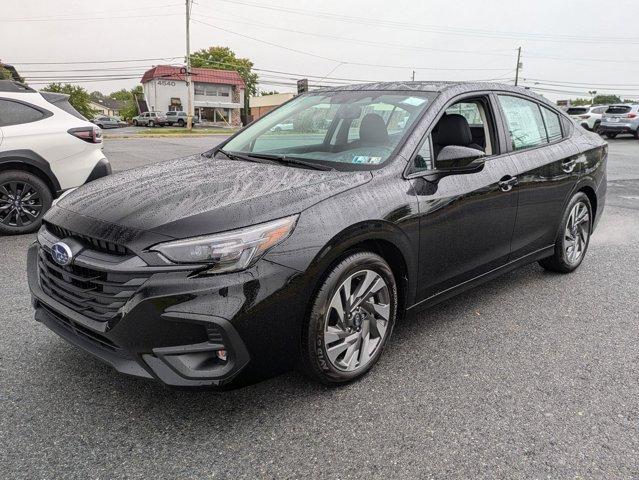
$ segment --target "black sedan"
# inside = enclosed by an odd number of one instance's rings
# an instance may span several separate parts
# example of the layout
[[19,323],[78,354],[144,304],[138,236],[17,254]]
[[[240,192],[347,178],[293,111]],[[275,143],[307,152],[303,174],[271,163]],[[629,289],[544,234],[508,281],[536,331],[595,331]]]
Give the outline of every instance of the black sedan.
[[[404,311],[429,306],[531,261],[557,273],[573,272],[583,262],[592,232],[602,213],[605,201],[607,145],[597,136],[582,129],[548,101],[523,89],[505,85],[413,82],[368,84],[313,91],[294,98],[207,153],[122,172],[90,183],[63,197],[48,213],[28,258],[29,281],[37,318],[62,337],[124,373],[176,386],[225,386],[249,383],[297,365],[318,381],[337,385],[364,375],[377,361]],[[276,131],[279,124],[292,124],[290,131]]]

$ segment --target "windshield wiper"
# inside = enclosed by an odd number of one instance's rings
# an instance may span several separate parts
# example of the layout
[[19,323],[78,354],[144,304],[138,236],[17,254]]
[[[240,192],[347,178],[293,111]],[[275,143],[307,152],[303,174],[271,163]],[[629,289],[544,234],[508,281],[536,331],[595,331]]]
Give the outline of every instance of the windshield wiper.
[[256,154],[250,153],[252,157],[275,161],[280,163],[298,165],[309,168],[324,171],[331,171],[335,170],[334,168],[329,166],[315,163],[311,162],[299,157],[285,155],[263,154]]
[[[236,153],[229,152],[222,149],[216,150],[221,153],[231,160],[239,160],[251,162],[256,163],[265,163],[261,160],[264,160],[254,156],[248,156]],[[267,162],[270,163],[275,163],[273,162]],[[270,159],[265,159],[266,161]]]

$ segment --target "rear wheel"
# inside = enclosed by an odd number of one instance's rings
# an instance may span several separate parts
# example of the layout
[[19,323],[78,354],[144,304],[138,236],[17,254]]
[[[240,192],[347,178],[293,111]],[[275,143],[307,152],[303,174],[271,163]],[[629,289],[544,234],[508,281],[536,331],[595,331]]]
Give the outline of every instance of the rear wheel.
[[610,139],[614,139],[619,134],[615,133],[606,133],[605,136]]
[[634,137],[637,139],[639,139],[639,126],[636,131],[634,133]]
[[14,170],[0,173],[0,234],[22,234],[36,231],[40,227],[43,214],[50,208],[52,201],[52,195],[46,184],[38,177],[28,172]]
[[302,342],[302,363],[307,374],[325,384],[342,384],[360,377],[369,371],[378,360],[391,333],[396,318],[397,300],[397,286],[391,269],[381,257],[371,252],[357,252],[346,257],[333,267],[317,292],[304,331]]
[[577,269],[583,260],[587,250],[592,229],[592,208],[588,198],[583,192],[579,192],[573,196],[564,213],[557,238],[555,243],[554,254],[550,257],[540,260],[539,265],[548,270],[563,273],[568,273]]
[[595,133],[599,133],[600,131],[600,121],[596,121],[594,125],[593,130]]
[[153,122],[152,120],[148,122],[148,127],[152,127],[151,128],[155,126],[154,121]]
[[179,127],[184,127],[185,125],[185,123],[183,119],[179,119],[177,123]]

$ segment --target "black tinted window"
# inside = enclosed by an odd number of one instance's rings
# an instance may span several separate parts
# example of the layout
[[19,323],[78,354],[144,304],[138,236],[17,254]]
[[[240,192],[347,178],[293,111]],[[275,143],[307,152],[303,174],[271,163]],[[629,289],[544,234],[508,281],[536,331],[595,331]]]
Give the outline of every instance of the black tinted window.
[[588,112],[588,108],[584,107],[572,107],[567,110],[568,115],[576,115],[585,114]]
[[620,106],[611,106],[607,109],[606,113],[613,114],[622,114],[631,112],[631,108],[632,107],[628,106],[618,105]]
[[0,99],[0,126],[4,126],[28,123],[42,119],[45,115],[40,110],[19,102]]

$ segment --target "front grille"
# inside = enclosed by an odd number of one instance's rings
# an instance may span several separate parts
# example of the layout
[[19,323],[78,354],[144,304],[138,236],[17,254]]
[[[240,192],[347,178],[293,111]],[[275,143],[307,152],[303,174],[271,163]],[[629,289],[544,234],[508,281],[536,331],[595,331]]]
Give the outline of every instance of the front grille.
[[115,273],[97,270],[76,265],[60,266],[54,262],[49,252],[40,247],[39,254],[39,267],[41,286],[46,294],[68,307],[92,319],[99,321],[108,321],[115,317],[120,309],[147,279],[143,274],[119,272]]
[[48,222],[44,222],[46,229],[55,236],[60,239],[69,238],[74,238],[79,240],[87,246],[95,250],[110,254],[121,255],[129,255],[132,253],[125,247],[115,243],[102,240],[85,235],[76,233],[54,224]]
[[49,308],[43,305],[41,305],[60,327],[75,335],[84,339],[101,348],[113,352],[120,353],[122,349],[107,338],[102,335],[87,328],[63,316],[58,314]]

